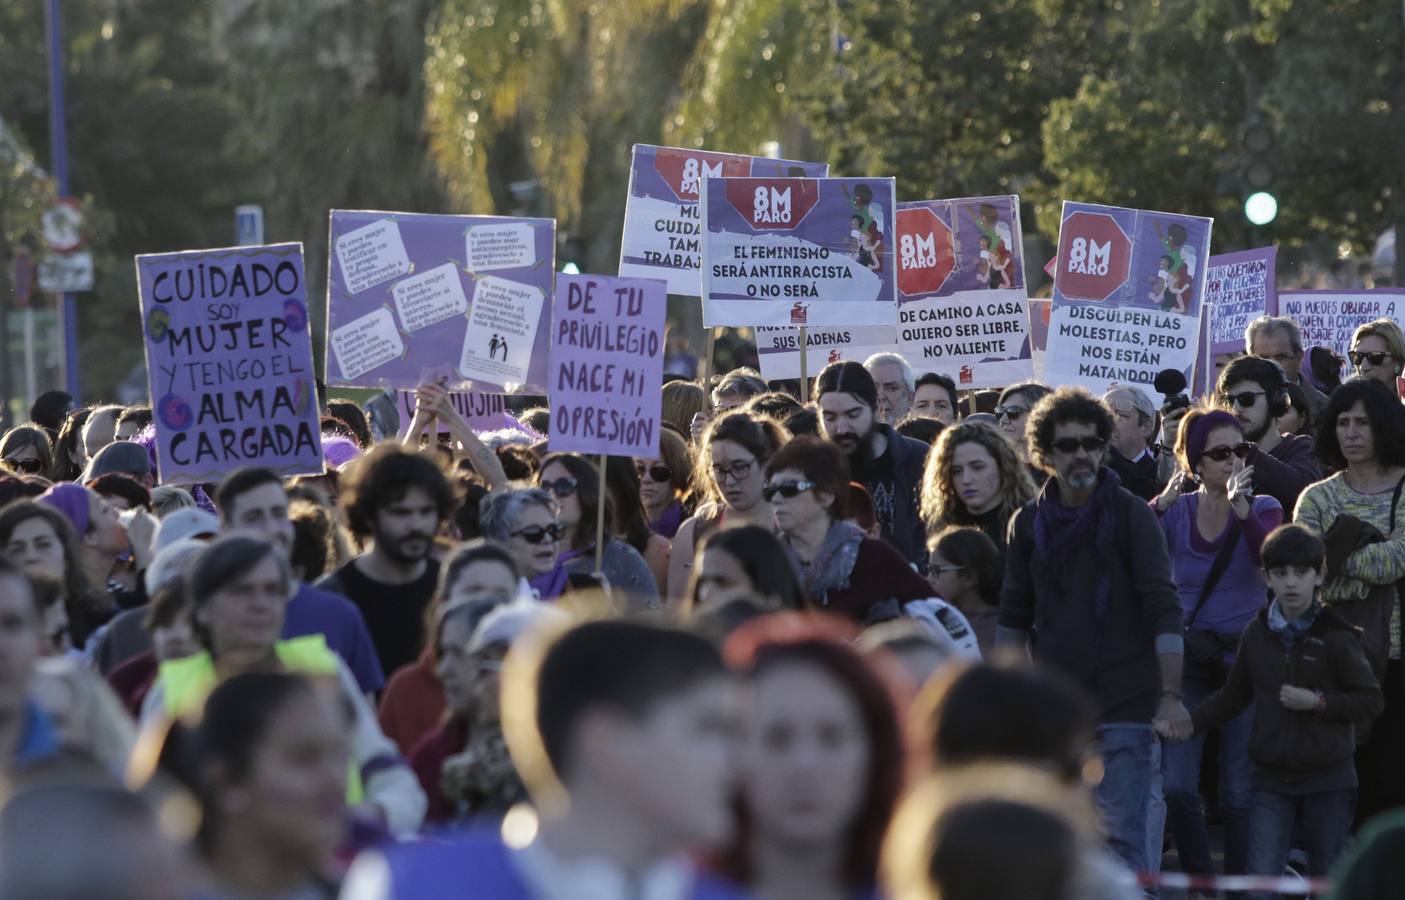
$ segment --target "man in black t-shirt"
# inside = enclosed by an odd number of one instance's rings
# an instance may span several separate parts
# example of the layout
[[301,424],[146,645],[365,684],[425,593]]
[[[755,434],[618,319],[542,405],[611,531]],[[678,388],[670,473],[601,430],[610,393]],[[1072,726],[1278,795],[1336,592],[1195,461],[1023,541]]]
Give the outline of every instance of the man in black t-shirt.
[[370,539],[369,550],[317,582],[319,588],[345,595],[362,611],[382,666],[387,675],[416,660],[424,645],[424,611],[435,594],[440,565],[431,556],[435,535],[456,506],[455,490],[435,460],[428,455],[406,451],[396,444],[379,445],[343,471],[340,496],[352,531],[364,539]]

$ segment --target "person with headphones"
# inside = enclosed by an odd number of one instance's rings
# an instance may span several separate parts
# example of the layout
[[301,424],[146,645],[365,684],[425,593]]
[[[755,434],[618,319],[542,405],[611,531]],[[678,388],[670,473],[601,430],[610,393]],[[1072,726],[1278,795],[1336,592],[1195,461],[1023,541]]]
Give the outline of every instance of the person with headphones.
[[1245,440],[1254,445],[1244,463],[1253,468],[1253,494],[1271,496],[1278,500],[1286,514],[1291,514],[1303,489],[1324,477],[1315,452],[1315,440],[1309,435],[1281,435],[1275,424],[1277,418],[1286,412],[1290,404],[1286,389],[1289,382],[1284,370],[1274,361],[1260,357],[1246,356],[1233,360],[1221,371],[1216,391],[1217,402],[1235,416],[1244,431]]

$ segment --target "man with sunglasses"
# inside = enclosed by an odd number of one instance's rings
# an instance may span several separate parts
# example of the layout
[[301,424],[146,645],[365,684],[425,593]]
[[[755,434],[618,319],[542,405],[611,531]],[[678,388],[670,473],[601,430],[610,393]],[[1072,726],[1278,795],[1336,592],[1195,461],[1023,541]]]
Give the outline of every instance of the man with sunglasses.
[[[1304,357],[1301,330],[1294,318],[1283,316],[1262,316],[1250,322],[1245,331],[1245,348],[1249,355],[1274,362],[1280,366],[1288,382],[1299,386],[1306,395],[1310,426],[1315,428],[1328,399],[1326,395],[1301,376]],[[1285,511],[1292,508],[1285,504]]]
[[1117,474],[1104,465],[1114,425],[1108,407],[1081,389],[1061,388],[1035,405],[1026,430],[1033,462],[1052,475],[1038,498],[1022,508],[1011,521],[997,642],[1031,648],[1036,661],[1063,671],[1090,691],[1099,705],[1098,735],[1105,773],[1097,794],[1107,822],[1111,849],[1136,873],[1159,869],[1164,818],[1159,740],[1151,724],[1155,719],[1183,732],[1190,720],[1181,700],[1183,650],[1181,602],[1172,578],[1166,539],[1155,514],[1145,502],[1121,487]]
[[925,564],[925,529],[918,511],[918,497],[928,445],[900,434],[890,426],[877,420],[878,388],[872,376],[860,363],[850,361],[831,364],[818,377],[816,387],[824,436],[847,454],[853,480],[860,482],[873,498],[876,517],[882,529],[883,538],[895,547],[911,564],[920,566]]
[[1245,466],[1253,469],[1253,494],[1272,496],[1281,504],[1286,514],[1291,514],[1302,491],[1323,476],[1316,456],[1314,439],[1310,435],[1281,435],[1276,425],[1276,418],[1287,410],[1288,399],[1284,389],[1288,382],[1286,373],[1276,362],[1252,356],[1235,359],[1222,370],[1216,389],[1216,401],[1234,415],[1243,429],[1245,438],[1253,447],[1245,460]]

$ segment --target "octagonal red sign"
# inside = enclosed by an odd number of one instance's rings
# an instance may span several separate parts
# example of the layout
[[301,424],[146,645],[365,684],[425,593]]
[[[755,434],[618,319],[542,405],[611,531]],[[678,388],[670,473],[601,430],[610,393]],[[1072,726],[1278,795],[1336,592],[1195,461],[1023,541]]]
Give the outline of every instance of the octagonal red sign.
[[741,177],[749,174],[750,162],[748,158],[731,154],[661,148],[655,154],[655,168],[681,201],[698,201],[700,193],[701,180],[706,177]]
[[735,178],[726,181],[726,198],[754,230],[788,230],[797,227],[819,201],[819,183],[816,179],[798,178]]
[[1132,254],[1132,241],[1110,214],[1081,211],[1071,213],[1061,226],[1055,278],[1058,292],[1066,298],[1105,302],[1128,280]]
[[955,269],[954,243],[951,229],[929,207],[899,209],[897,214],[898,266],[897,284],[902,294],[912,296],[930,294],[939,291]]

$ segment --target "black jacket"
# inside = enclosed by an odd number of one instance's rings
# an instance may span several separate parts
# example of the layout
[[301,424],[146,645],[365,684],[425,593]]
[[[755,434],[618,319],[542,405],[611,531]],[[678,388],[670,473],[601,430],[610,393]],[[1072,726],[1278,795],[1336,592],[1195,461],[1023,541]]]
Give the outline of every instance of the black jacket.
[[1155,499],[1165,488],[1166,484],[1160,478],[1160,460],[1156,451],[1150,450],[1135,461],[1130,460],[1114,447],[1110,447],[1106,465],[1118,474],[1123,487],[1135,495],[1149,501]]
[[[919,513],[919,495],[924,467],[929,445],[896,432],[891,426],[875,422],[874,431],[883,434],[887,441],[886,455],[890,458],[896,486],[891,530],[884,522],[883,537],[898,550],[910,564],[921,566],[926,560],[925,529]],[[861,472],[853,476],[878,500],[874,482]]]
[[[1114,557],[1103,559],[1090,539],[1075,557],[1041,562],[1035,550],[1034,524],[1038,501],[1032,501],[1017,512],[1010,522],[1005,581],[1001,596],[999,624],[1002,629],[1029,633],[1034,656],[1040,662],[1060,669],[1085,686],[1098,699],[1101,723],[1150,723],[1159,703],[1160,673],[1157,645],[1159,639],[1180,648],[1183,624],[1182,606],[1172,576],[1166,541],[1158,519],[1146,502],[1120,487],[1115,494]],[[1109,609],[1100,620],[1095,610],[1094,585],[1102,568],[1110,570]]]
[[[1324,608],[1307,631],[1290,650],[1268,627],[1268,611],[1263,609],[1245,629],[1226,684],[1191,714],[1197,735],[1240,714],[1253,701],[1255,713],[1249,751],[1255,764],[1268,775],[1285,780],[1298,780],[1315,773],[1351,764],[1355,750],[1355,722],[1370,722],[1385,708],[1382,693],[1362,649],[1358,631],[1330,607]],[[1278,698],[1284,684],[1324,693],[1325,703],[1322,712],[1289,710]]]
[[1285,520],[1291,520],[1297,500],[1305,488],[1323,477],[1321,466],[1315,454],[1315,442],[1312,437],[1300,435],[1284,435],[1279,444],[1267,453],[1255,449],[1245,460],[1246,465],[1253,466],[1253,489],[1256,494],[1271,496],[1278,500],[1284,511]]

